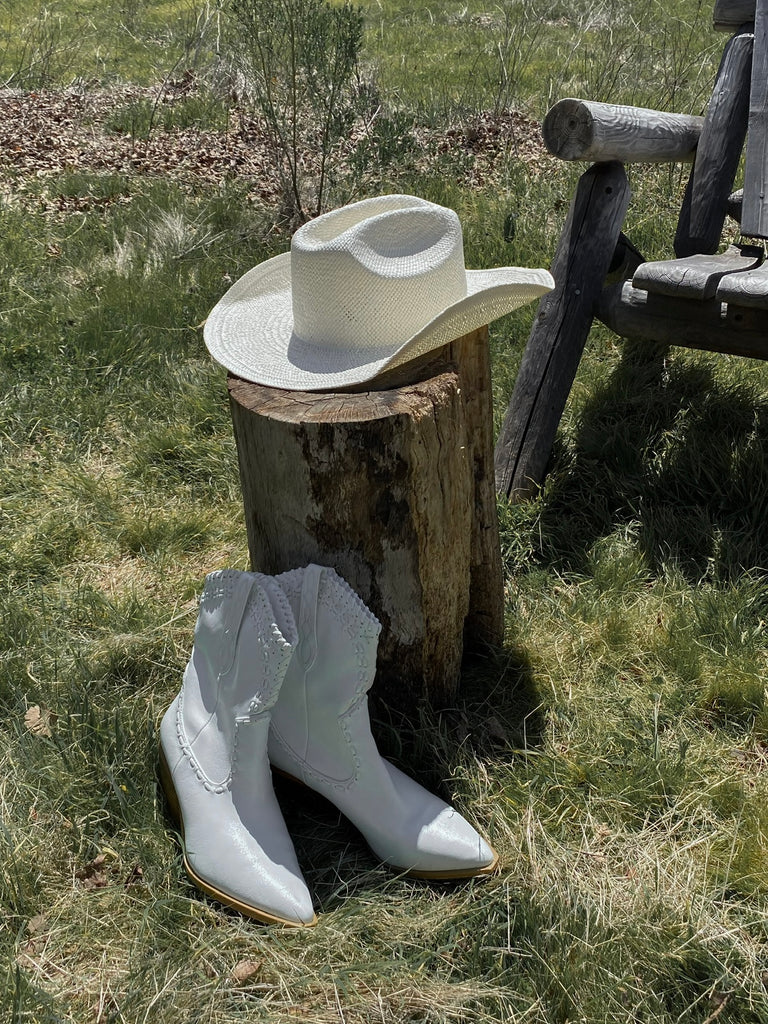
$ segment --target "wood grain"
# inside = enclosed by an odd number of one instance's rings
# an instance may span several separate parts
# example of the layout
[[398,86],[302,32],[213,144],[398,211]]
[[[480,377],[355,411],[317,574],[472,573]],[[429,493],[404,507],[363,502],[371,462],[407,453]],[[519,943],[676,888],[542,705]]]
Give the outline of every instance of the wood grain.
[[674,251],[679,258],[701,253],[710,254],[717,252],[727,210],[728,197],[732,189],[745,139],[748,115],[753,37],[750,31],[742,31],[733,36],[726,45],[699,142],[693,167],[686,189],[674,243]]
[[742,216],[741,225],[743,234],[749,237],[768,238],[768,0],[756,0],[751,81],[745,163]]
[[724,253],[717,255],[700,255],[674,260],[647,262],[638,267],[633,276],[633,286],[655,294],[679,297],[685,299],[703,301],[714,298],[720,281],[727,275],[751,269],[762,264],[763,252],[756,246],[730,246]]
[[729,303],[737,306],[757,309],[768,310],[768,265],[764,263],[759,267],[750,271],[729,275],[720,282],[717,291],[717,297],[720,301]]
[[454,341],[449,348],[450,358],[458,370],[472,477],[472,498],[473,506],[470,545],[470,588],[469,603],[464,632],[466,647],[476,648],[485,644],[501,646],[504,636],[504,592],[494,470],[494,436],[492,383],[487,326]]
[[629,200],[629,188],[623,165],[618,162],[593,164],[580,178],[555,255],[552,269],[556,288],[541,299],[495,450],[496,487],[511,500],[522,500],[535,492],[543,480],[553,441],[592,323],[594,307],[614,254]]
[[465,641],[500,643],[503,637],[503,584],[493,481],[487,329],[480,330],[445,348],[439,362],[420,363],[422,379],[393,388],[342,393],[296,392],[264,387],[229,376],[228,384],[252,567],[271,575],[312,561],[335,567],[382,622],[375,692],[403,708],[425,699],[438,706],[456,698]]
[[703,117],[663,112],[645,108],[587,101],[574,98],[565,98],[556,103],[547,113],[542,126],[544,142],[550,153],[564,160],[647,162],[691,161],[703,126]]
[[748,311],[740,311],[724,305],[717,299],[695,302],[653,294],[633,287],[630,281],[604,289],[595,310],[597,317],[620,337],[639,338],[668,345],[675,345],[768,360],[768,314],[762,312],[751,317]]

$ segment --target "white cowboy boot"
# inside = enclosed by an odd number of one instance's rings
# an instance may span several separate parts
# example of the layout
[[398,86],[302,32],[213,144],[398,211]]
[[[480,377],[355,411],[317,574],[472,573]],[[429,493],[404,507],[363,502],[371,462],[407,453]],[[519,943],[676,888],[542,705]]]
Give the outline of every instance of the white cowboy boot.
[[461,815],[380,756],[370,729],[366,696],[375,675],[377,643],[381,625],[346,582],[331,568],[310,565],[275,577],[287,596],[297,622],[299,638],[273,711],[269,737],[269,759],[278,770],[305,783],[335,804],[362,833],[373,851],[382,861],[409,875],[426,878],[459,878],[491,873],[499,860],[497,855]]
[[271,713],[297,638],[292,612],[280,588],[269,577],[227,570],[210,574],[206,579],[197,620],[192,654],[184,675],[182,689],[162,719],[160,730],[160,777],[172,810],[179,817],[184,837],[184,865],[195,885],[225,904],[264,922],[311,926],[317,919],[273,790],[266,747]]

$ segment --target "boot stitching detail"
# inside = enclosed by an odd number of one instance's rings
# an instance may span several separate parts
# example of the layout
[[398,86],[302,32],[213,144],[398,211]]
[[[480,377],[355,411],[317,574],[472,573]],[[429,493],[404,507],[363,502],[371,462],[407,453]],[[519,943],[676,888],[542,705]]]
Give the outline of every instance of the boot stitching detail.
[[[275,623],[266,621],[253,594],[254,579],[246,577],[248,586],[240,586],[239,600],[227,614],[228,625],[223,632],[217,654],[227,656],[227,667],[215,675],[220,686],[223,677],[231,672],[237,650],[237,639],[243,619],[248,617],[264,640],[261,645],[264,662],[261,674],[261,686],[249,701],[247,718],[235,718],[230,755],[230,772],[222,782],[213,782],[198,762],[187,734],[183,719],[184,697],[184,685],[178,697],[176,712],[176,732],[179,746],[191,769],[207,791],[220,795],[230,789],[237,768],[239,729],[240,724],[249,722],[259,715],[268,712],[274,704],[286,664],[294,648],[284,637]],[[207,597],[222,594],[230,600],[234,598],[237,583],[245,582],[244,574],[225,571],[219,574],[223,577],[234,577],[230,580],[223,579],[217,588],[208,588],[208,579],[201,600],[201,607]],[[233,640],[231,626],[236,619],[237,626]]]

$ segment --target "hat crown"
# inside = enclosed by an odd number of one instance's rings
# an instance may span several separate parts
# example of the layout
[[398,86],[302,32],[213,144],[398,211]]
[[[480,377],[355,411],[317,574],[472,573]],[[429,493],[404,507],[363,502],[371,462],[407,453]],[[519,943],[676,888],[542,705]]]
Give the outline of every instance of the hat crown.
[[295,335],[306,342],[327,346],[380,349],[406,340],[449,306],[467,296],[461,225],[456,212],[412,196],[383,196],[332,212],[304,225],[294,234],[291,246],[292,302]]

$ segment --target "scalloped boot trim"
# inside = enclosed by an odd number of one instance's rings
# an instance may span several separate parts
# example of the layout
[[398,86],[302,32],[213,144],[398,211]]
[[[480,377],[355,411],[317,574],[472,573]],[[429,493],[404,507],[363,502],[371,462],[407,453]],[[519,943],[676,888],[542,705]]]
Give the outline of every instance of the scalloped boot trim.
[[297,622],[298,638],[272,717],[268,751],[273,766],[327,797],[359,828],[378,858],[401,871],[432,878],[469,877],[494,870],[498,856],[460,814],[381,757],[370,729],[366,694],[374,680],[380,623],[351,588],[332,568],[311,564],[304,569],[294,569],[275,578],[285,592]]

